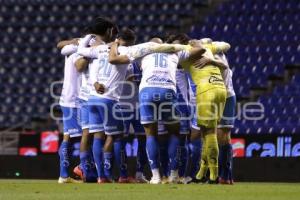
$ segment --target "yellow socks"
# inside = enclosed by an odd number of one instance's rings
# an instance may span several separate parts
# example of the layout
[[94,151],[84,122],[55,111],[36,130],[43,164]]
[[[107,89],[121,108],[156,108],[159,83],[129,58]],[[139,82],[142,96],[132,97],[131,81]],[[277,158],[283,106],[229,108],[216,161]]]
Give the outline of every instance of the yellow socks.
[[201,179],[202,179],[206,176],[208,168],[208,164],[206,150],[206,145],[205,138],[203,138],[202,143],[202,150],[201,155],[200,168],[196,176],[196,178],[200,180]]
[[215,181],[218,177],[218,162],[219,150],[218,146],[217,135],[215,134],[207,134],[204,138],[206,146],[206,153],[208,165],[210,172],[210,180]]

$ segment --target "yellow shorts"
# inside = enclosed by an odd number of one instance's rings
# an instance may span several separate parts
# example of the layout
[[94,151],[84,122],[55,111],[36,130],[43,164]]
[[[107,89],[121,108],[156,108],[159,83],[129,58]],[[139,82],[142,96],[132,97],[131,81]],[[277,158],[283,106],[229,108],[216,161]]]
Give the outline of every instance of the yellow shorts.
[[227,92],[219,68],[212,66],[208,66],[198,71],[197,78],[198,82],[197,87],[196,99],[197,107],[197,120],[198,126],[203,126],[207,128],[215,128],[221,119],[225,105]]

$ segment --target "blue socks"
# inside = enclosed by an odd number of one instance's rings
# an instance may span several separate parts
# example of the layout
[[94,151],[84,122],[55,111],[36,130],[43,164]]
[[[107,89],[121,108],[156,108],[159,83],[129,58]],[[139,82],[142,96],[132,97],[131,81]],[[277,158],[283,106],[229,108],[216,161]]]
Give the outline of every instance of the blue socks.
[[170,135],[169,142],[168,150],[169,162],[170,160],[169,165],[169,170],[178,170],[178,161],[177,150],[179,146],[180,141],[179,140],[178,136],[172,135],[171,137]]
[[232,166],[233,158],[232,145],[230,144],[227,144],[220,146],[219,161],[219,176],[225,180],[232,180]]
[[68,169],[70,165],[70,151],[69,142],[65,141],[64,140],[61,144],[59,151],[60,163],[60,177],[65,178],[69,177]]
[[105,152],[103,153],[104,163],[104,172],[105,178],[112,179],[112,166],[113,156],[112,152]]
[[201,150],[202,146],[201,139],[195,139],[197,140],[190,141],[189,147],[190,151],[190,157],[191,167],[189,176],[193,178],[195,178],[196,174],[198,171],[200,167],[199,164],[201,157]]
[[159,153],[160,165],[162,168],[162,175],[166,177],[170,176],[169,175],[169,164],[168,147],[169,141],[167,140],[160,140],[159,143]]
[[146,141],[146,147],[149,163],[151,169],[158,169],[159,167],[158,161],[159,151],[159,146],[155,136],[147,136]]
[[185,139],[180,139],[180,144],[178,148],[178,171],[179,177],[185,177],[186,170],[187,166],[188,154],[188,145],[187,147]]
[[80,152],[80,165],[82,172],[83,170],[83,175],[86,182],[95,182],[97,177],[97,175],[95,171],[95,167],[94,164],[93,159],[90,152],[86,152]]
[[127,159],[125,149],[125,141],[124,143],[122,139],[116,139],[114,142],[114,156],[116,163],[120,170],[120,177],[125,178],[127,178]]
[[146,166],[147,161],[148,157],[147,159],[146,145],[146,141],[140,139],[139,141],[138,139],[138,144],[137,161],[136,172],[140,172],[143,173],[144,169],[145,164]]
[[103,150],[104,140],[99,138],[94,138],[93,143],[93,155],[96,166],[97,172],[97,177],[100,178],[104,178],[105,176],[104,177],[103,160]]

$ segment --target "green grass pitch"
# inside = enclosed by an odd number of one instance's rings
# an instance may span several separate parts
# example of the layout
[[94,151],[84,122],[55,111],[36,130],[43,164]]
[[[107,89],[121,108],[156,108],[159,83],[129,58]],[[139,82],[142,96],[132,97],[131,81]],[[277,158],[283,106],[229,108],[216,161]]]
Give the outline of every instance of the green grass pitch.
[[32,200],[38,199],[43,200],[52,200],[56,199],[63,200],[74,200],[78,199],[99,200],[97,199],[108,200],[161,200],[203,200],[235,200],[239,199],[244,200],[269,200],[281,200],[285,199],[289,200],[300,199],[300,183],[237,183],[233,186],[229,185],[159,185],[137,184],[104,184],[100,185],[96,184],[67,184],[61,185],[56,183],[56,181],[42,180],[0,180],[0,200],[17,200],[21,199]]

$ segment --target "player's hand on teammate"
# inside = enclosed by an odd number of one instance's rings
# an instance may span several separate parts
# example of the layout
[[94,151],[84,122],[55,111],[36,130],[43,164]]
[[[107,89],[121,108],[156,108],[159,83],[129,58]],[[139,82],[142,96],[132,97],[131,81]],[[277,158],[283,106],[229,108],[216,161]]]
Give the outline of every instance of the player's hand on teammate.
[[196,39],[191,40],[189,41],[189,45],[191,45],[193,47],[203,48],[201,41]]
[[104,94],[105,90],[105,86],[104,85],[97,82],[94,84],[94,85],[96,92],[100,94]]
[[115,41],[111,43],[111,48],[113,47],[117,47],[121,44],[119,44],[119,39],[115,39]]

